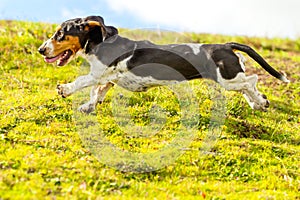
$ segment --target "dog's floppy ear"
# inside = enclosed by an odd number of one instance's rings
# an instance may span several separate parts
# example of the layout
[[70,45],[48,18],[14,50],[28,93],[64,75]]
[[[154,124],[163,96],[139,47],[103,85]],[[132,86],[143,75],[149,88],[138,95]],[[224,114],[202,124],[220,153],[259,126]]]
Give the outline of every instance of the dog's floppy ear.
[[87,37],[87,42],[85,46],[85,50],[87,54],[93,46],[98,44],[102,42],[112,36],[118,34],[118,30],[115,27],[111,26],[106,26],[102,17],[98,16],[90,16],[86,18],[85,18],[83,23],[84,27],[84,30],[88,32]]
[[118,34],[118,32],[117,28],[116,28],[112,26],[107,26],[103,24],[105,23],[100,23],[97,21],[88,21],[87,23],[87,27],[86,25],[85,30],[89,30],[91,28],[100,27],[102,32],[103,37],[104,35],[104,40],[114,35]]
[[90,17],[86,17],[84,21],[85,21],[85,29],[90,29],[97,28],[95,27],[101,28],[102,34],[104,38],[103,38],[104,40],[114,35],[118,34],[118,30],[115,27],[111,26],[106,26],[102,17],[98,16],[88,16]]

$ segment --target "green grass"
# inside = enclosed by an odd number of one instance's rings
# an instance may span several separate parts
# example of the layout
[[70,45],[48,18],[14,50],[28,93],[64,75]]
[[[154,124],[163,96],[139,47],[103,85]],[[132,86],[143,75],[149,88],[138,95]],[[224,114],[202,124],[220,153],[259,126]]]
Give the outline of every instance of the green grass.
[[[292,83],[286,85],[272,77],[249,58],[247,65],[247,74],[255,73],[259,74],[259,90],[266,94],[271,102],[268,112],[252,111],[241,95],[234,92],[226,92],[226,116],[215,144],[203,154],[200,154],[205,136],[210,128],[211,111],[214,95],[210,93],[209,87],[212,83],[208,81],[198,80],[190,83],[198,103],[194,112],[196,117],[196,136],[188,147],[184,148],[184,154],[173,163],[153,172],[143,173],[122,172],[99,161],[81,139],[88,136],[79,134],[79,129],[76,123],[73,103],[76,98],[72,97],[64,99],[57,95],[55,89],[57,83],[72,82],[81,72],[88,70],[88,63],[82,59],[77,59],[66,66],[61,68],[45,63],[37,51],[38,46],[54,31],[56,25],[37,23],[0,21],[0,173],[0,199],[216,199],[300,199],[300,82],[300,40],[257,38],[188,33],[182,34],[159,32],[121,30],[121,35],[136,39],[149,39],[160,44],[176,42],[220,43],[234,41],[250,45],[260,52],[273,67],[286,73]],[[182,115],[180,103],[169,89],[163,87],[152,89],[145,93],[126,93],[124,110],[132,121],[115,121],[114,99],[126,92],[116,88],[111,90],[105,102],[97,107],[97,115],[84,116],[97,118],[107,140],[125,150],[147,154],[158,150],[171,143],[182,126],[180,119]],[[162,127],[157,127],[158,132],[148,137],[140,137],[123,128],[151,126],[151,109],[162,112],[165,123]]]

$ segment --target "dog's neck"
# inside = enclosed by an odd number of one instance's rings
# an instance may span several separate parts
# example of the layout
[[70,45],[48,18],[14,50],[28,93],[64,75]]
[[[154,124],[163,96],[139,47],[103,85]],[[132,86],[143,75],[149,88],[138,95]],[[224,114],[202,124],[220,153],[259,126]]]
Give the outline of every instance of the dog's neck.
[[113,66],[117,64],[120,61],[128,57],[132,54],[135,49],[137,45],[136,44],[137,42],[122,37],[118,35],[114,35],[97,45],[92,48],[89,53],[85,53],[83,50],[80,55],[86,59],[90,62],[90,61],[94,60],[95,57],[105,65],[108,66]]

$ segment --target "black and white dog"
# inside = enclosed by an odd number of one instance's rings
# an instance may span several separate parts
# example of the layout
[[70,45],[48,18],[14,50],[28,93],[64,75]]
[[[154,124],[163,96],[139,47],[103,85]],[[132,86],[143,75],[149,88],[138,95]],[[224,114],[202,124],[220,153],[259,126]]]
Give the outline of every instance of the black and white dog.
[[154,44],[148,41],[133,41],[118,35],[118,30],[114,27],[105,25],[102,17],[98,16],[90,16],[85,18],[78,18],[65,21],[59,26],[53,36],[42,44],[38,50],[45,58],[46,62],[51,63],[57,61],[58,66],[62,66],[66,64],[77,55],[80,55],[87,59],[91,66],[90,71],[88,75],[78,77],[74,82],[57,86],[58,92],[62,97],[66,97],[83,88],[91,86],[90,101],[80,107],[80,111],[88,113],[94,110],[97,103],[102,102],[107,91],[115,84],[131,91],[145,91],[151,87],[176,83],[181,81],[202,78],[206,78],[211,79],[217,82],[226,89],[242,92],[252,109],[257,109],[264,110],[269,106],[269,102],[266,96],[257,90],[256,85],[258,79],[257,75],[246,76],[242,57],[234,53],[235,49],[246,53],[264,68],[268,72],[275,77],[287,83],[288,79],[270,66],[261,56],[248,46],[236,43],[218,44],[181,44],[159,45]]

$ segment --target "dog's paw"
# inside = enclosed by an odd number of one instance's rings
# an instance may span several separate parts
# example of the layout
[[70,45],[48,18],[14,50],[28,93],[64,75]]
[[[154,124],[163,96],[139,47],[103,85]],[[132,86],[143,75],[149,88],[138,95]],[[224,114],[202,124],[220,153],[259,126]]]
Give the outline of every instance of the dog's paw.
[[254,109],[263,111],[267,111],[267,107],[268,109],[270,105],[270,101],[268,100],[266,95],[262,94],[260,95],[260,99],[259,103],[257,102],[254,103]]
[[270,104],[269,100],[265,100],[267,101],[263,104],[260,104],[254,103],[253,109],[257,110],[266,111],[267,111],[268,108]]
[[256,97],[258,98],[252,98],[248,95],[244,93],[243,95],[245,98],[250,107],[255,110],[267,111],[267,107],[268,108],[270,104],[269,100],[268,100],[266,95],[262,94],[260,94]]
[[66,97],[71,95],[72,93],[72,85],[70,84],[58,84],[57,86],[57,90],[58,94],[62,96],[63,98],[67,98]]
[[94,111],[96,106],[95,104],[89,102],[87,103],[86,103],[82,105],[78,108],[78,112],[79,110],[80,112],[88,114]]

